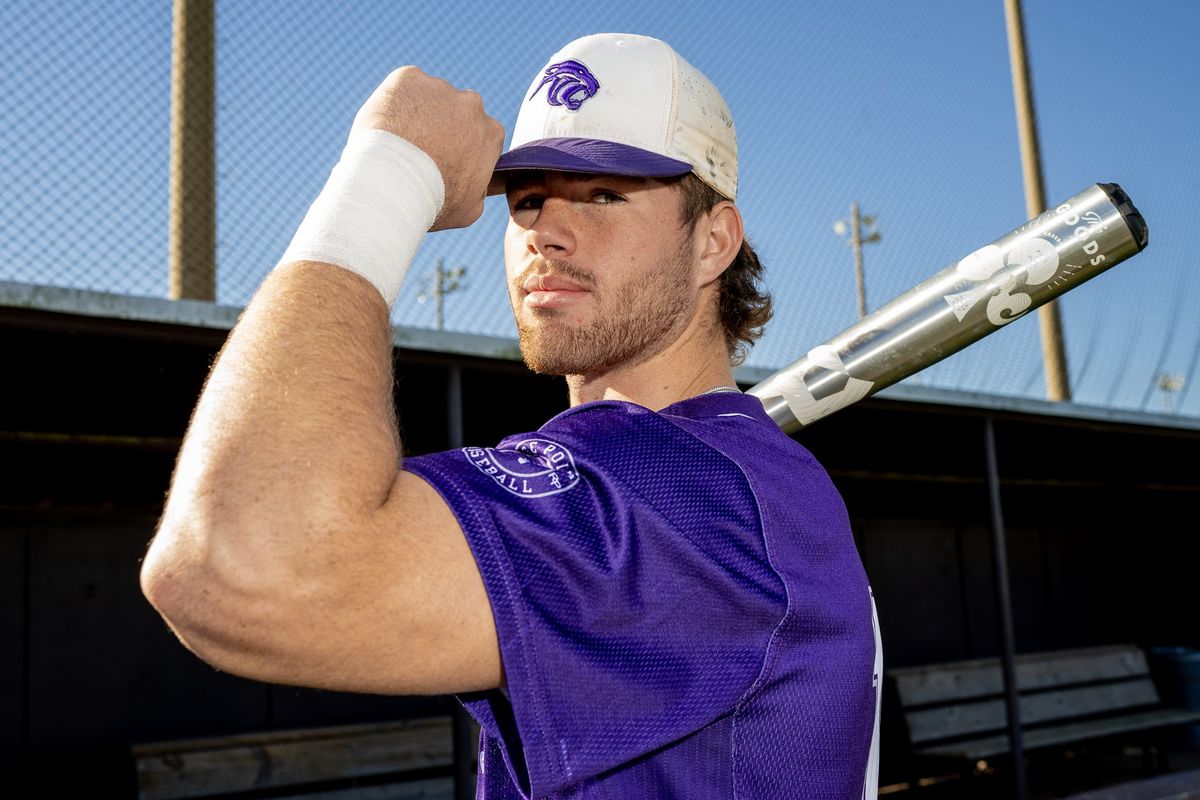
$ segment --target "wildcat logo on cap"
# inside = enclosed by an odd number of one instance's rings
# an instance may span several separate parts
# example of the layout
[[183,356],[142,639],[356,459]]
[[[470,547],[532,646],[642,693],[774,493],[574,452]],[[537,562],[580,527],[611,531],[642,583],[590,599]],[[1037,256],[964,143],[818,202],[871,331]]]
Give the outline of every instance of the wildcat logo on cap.
[[553,106],[566,106],[570,111],[578,110],[584,101],[595,95],[599,87],[598,81],[582,63],[574,60],[566,60],[547,67],[544,78],[534,90],[529,99],[533,99],[543,86],[549,85],[547,96],[548,103]]

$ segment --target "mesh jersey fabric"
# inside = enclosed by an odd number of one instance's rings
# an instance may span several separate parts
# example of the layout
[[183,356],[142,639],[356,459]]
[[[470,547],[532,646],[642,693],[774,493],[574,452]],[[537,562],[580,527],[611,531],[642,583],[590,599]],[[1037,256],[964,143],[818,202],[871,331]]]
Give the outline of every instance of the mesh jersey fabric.
[[481,727],[478,798],[791,798],[853,800],[876,796],[882,651],[870,588],[853,540],[844,504],[828,476],[808,451],[777,429],[754,396],[726,393],[691,398],[656,412],[631,403],[607,400],[581,404],[551,419],[536,432],[508,437],[495,448],[469,448],[407,459],[403,466],[431,483],[455,512],[477,561],[492,606],[506,680],[504,689],[459,696]]

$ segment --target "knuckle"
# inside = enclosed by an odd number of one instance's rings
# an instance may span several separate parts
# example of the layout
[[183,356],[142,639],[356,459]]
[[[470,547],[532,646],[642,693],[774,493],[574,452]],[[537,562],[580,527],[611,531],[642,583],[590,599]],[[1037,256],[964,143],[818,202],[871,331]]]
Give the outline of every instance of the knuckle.
[[483,100],[481,95],[475,90],[462,90],[461,93],[462,98],[467,104],[473,108],[477,108],[481,109],[483,106]]
[[406,86],[410,87],[430,79],[419,67],[411,65],[406,65],[398,68],[392,71],[384,82],[383,86],[388,89],[393,91]]

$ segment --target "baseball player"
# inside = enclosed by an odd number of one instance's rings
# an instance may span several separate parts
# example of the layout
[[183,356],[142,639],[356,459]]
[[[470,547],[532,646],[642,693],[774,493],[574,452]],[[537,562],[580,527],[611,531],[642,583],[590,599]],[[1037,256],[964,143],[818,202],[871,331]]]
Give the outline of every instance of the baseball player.
[[[340,161],[279,264],[248,305],[211,372],[182,448],[161,524],[143,565],[143,590],[188,647],[220,669],[265,681],[351,691],[404,694],[456,693],[481,726],[479,798],[863,798],[876,796],[881,649],[872,598],[839,494],[810,453],[776,429],[757,399],[737,392],[731,368],[769,317],[769,299],[756,288],[761,267],[745,239],[736,197],[738,166],[733,118],[715,86],[663,42],[643,36],[605,34],[579,38],[554,55],[524,93],[510,149],[500,157],[504,130],[483,111],[479,97],[408,67],[392,73],[359,111]],[[494,444],[404,459],[394,416],[389,308],[424,233],[473,223],[488,193],[504,193],[510,214],[505,240],[507,282],[525,360],[536,371],[566,375],[572,407],[537,429]]]

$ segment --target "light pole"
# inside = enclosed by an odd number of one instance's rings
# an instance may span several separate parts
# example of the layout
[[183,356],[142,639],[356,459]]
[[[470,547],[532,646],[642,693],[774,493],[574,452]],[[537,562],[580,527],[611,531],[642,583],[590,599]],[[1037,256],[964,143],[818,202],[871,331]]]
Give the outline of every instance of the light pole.
[[175,0],[173,15],[171,133],[170,143],[168,296],[172,299],[184,298],[211,301],[215,299],[215,87],[214,3],[210,0]]
[[[1005,12],[1017,124],[1020,144],[1028,218],[1032,219],[1046,210],[1039,141],[1025,43],[1023,17],[1020,0],[1005,0]],[[1071,401],[1071,394],[1059,308],[1056,300],[1042,305],[1038,311],[1048,398],[1054,401]]]
[[466,287],[464,279],[466,268],[461,266],[446,270],[443,265],[443,260],[439,258],[436,264],[435,272],[427,278],[429,287],[418,294],[417,300],[422,303],[431,298],[435,301],[435,310],[436,330],[444,330],[444,299],[445,295]]
[[880,242],[881,236],[876,227],[876,220],[874,216],[860,216],[858,203],[854,201],[851,207],[851,216],[849,220],[838,220],[833,225],[834,232],[844,238],[849,232],[849,242],[853,250],[854,257],[858,311],[860,320],[866,316],[866,298],[862,256],[862,244]]

